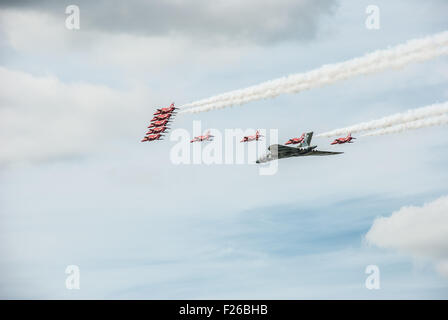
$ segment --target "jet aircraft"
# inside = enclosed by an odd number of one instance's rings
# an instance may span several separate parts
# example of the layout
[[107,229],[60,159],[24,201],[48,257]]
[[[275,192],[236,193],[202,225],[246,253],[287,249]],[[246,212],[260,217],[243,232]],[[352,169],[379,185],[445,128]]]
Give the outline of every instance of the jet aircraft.
[[193,138],[190,142],[190,143],[197,142],[208,141],[212,141],[214,136],[210,134],[210,130],[208,130],[206,134],[202,136],[198,136]]
[[335,139],[331,144],[331,145],[338,144],[343,144],[348,142],[349,143],[354,143],[350,141],[353,139],[357,139],[353,137],[352,138],[351,133],[350,133],[346,136],[348,137],[343,137]]
[[153,135],[148,135],[144,137],[141,141],[142,142],[148,141],[163,140],[160,138],[164,136],[160,134],[155,134]]
[[175,113],[174,111],[178,109],[179,108],[174,107],[174,103],[173,102],[170,106],[170,107],[165,108],[161,108],[157,109],[154,115],[166,114],[171,113]]
[[255,135],[251,136],[247,136],[243,137],[243,139],[239,142],[244,142],[257,141],[261,138],[259,137],[263,137],[264,136],[259,133],[259,130],[257,130]]
[[155,121],[150,124],[147,128],[158,127],[162,126],[166,126],[170,121],[171,123],[171,120],[158,120],[160,121]]
[[300,138],[292,138],[288,140],[285,144],[285,145],[292,144],[298,144],[303,142],[304,141],[305,133],[303,133]]
[[311,145],[312,135],[313,137],[313,132],[307,132],[304,137],[304,141],[296,147],[292,147],[276,144],[272,145],[268,147],[269,153],[262,157],[257,160],[256,163],[263,163],[274,160],[292,157],[307,156],[319,156],[334,155],[344,153],[342,152],[335,152],[314,150],[318,147],[315,145]]
[[162,127],[156,127],[149,130],[146,134],[155,134],[162,133],[169,129],[169,128],[165,126],[160,126]]
[[166,120],[170,119],[173,114],[171,113],[165,113],[167,114],[163,114],[155,115],[151,121],[151,122],[163,120]]

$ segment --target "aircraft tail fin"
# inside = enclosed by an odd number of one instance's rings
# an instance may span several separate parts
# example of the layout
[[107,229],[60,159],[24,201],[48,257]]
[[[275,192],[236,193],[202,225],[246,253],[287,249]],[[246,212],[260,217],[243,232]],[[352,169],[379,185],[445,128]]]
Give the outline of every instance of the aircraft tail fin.
[[306,147],[310,146],[313,134],[313,132],[309,132],[305,134],[304,141],[299,145],[302,147]]

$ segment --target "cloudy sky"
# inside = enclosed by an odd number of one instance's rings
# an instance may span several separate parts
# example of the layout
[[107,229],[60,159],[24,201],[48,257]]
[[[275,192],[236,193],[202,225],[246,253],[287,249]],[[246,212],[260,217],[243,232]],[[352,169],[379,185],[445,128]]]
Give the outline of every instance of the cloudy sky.
[[[140,143],[155,107],[175,102],[179,105],[290,74],[307,71],[448,29],[448,4],[444,1],[292,1],[153,1],[43,1],[0,1],[0,239],[0,298],[198,299],[237,298],[283,299],[340,298],[386,299],[393,298],[448,299],[448,214],[447,127],[433,127],[392,135],[360,138],[353,144],[330,148],[346,153],[341,156],[282,160],[275,176],[260,176],[256,165],[175,165],[170,161],[171,140],[150,144]],[[206,113],[178,116],[172,127],[191,132],[195,119],[206,129],[258,128],[277,129],[281,141],[310,130],[321,132],[448,100],[448,61],[446,56],[400,69],[352,79],[321,88]],[[80,30],[66,29],[66,7],[74,3],[80,7]],[[374,4],[380,8],[380,30],[370,30],[365,27],[367,5]],[[65,269],[69,265],[80,266],[80,290],[67,290]],[[380,269],[380,290],[367,290],[365,269],[372,264]],[[323,150],[329,149],[329,138],[316,138],[312,140]]]

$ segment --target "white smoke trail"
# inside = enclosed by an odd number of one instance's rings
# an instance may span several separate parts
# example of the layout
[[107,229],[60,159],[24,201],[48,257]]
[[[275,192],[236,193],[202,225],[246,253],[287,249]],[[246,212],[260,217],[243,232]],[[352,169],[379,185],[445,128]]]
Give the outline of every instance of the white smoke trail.
[[378,72],[387,69],[399,68],[411,63],[424,61],[441,55],[448,54],[448,30],[434,35],[419,39],[415,39],[388,49],[376,51],[359,58],[355,58],[341,63],[326,65],[314,70],[269,81],[243,89],[232,91],[206,99],[183,105],[180,113],[195,113],[213,110],[235,105],[240,105],[253,101],[266,98],[272,98],[284,93],[295,93],[333,83],[356,76]]
[[350,132],[353,133],[364,131],[379,129],[385,128],[404,123],[426,118],[438,116],[448,113],[448,101],[443,103],[435,104],[428,106],[410,110],[406,111],[408,112],[399,113],[389,116],[384,117],[376,120],[369,121],[343,128],[337,129],[330,131],[318,134],[317,136],[324,137],[328,137],[347,134]]
[[444,125],[448,124],[448,115],[445,114],[440,116],[431,118],[423,119],[405,123],[376,131],[367,133],[361,136],[373,136],[397,133],[403,132],[409,130],[417,129],[427,127],[439,125]]

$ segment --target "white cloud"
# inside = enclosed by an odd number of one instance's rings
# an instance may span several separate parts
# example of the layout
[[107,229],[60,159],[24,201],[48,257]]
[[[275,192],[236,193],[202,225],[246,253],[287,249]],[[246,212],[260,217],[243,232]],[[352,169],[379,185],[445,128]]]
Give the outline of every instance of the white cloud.
[[[137,298],[144,292],[154,297],[206,297],[211,285],[216,298],[251,297],[256,287],[259,297],[323,297],[349,297],[366,293],[363,279],[365,263],[389,264],[396,257],[383,255],[365,256],[358,251],[326,257],[319,253],[314,258],[271,255],[257,257],[267,249],[250,245],[254,236],[264,238],[265,230],[237,217],[253,216],[250,209],[268,207],[272,213],[283,208],[279,204],[297,204],[311,211],[333,201],[338,207],[351,199],[381,192],[402,197],[443,189],[446,175],[440,168],[445,159],[446,136],[437,128],[418,134],[362,139],[350,146],[336,146],[345,153],[342,157],[284,160],[276,176],[260,177],[256,166],[173,166],[169,160],[169,140],[152,146],[137,142],[154,107],[168,98],[180,103],[189,88],[196,98],[286,74],[291,70],[302,71],[384,45],[384,34],[380,40],[351,33],[358,28],[335,29],[334,38],[304,46],[280,45],[259,48],[250,42],[242,48],[221,42],[211,47],[207,37],[190,39],[183,34],[122,32],[123,23],[110,30],[106,27],[89,28],[83,15],[79,33],[65,29],[63,10],[55,15],[29,11],[16,12],[8,9],[9,17],[0,14],[1,33],[7,37],[4,63],[7,68],[0,69],[0,142],[3,146],[0,161],[41,160],[95,152],[99,158],[2,169],[2,264],[4,297],[65,297],[67,293],[59,280],[67,263],[80,263],[86,280],[97,284],[81,291],[82,297],[125,297],[123,291],[132,290],[128,297]],[[280,128],[280,139],[296,135],[298,130],[323,130],[333,127],[338,120],[342,125],[365,118],[437,101],[438,90],[422,90],[429,76],[435,80],[430,87],[443,86],[440,60],[400,72],[354,81],[302,95],[280,98],[255,112],[238,110],[202,115],[203,125],[220,128],[249,127]],[[418,286],[412,277],[412,291],[397,286],[398,297],[423,297],[429,285],[426,277]],[[153,89],[115,90],[109,86],[142,82]],[[286,246],[299,256],[305,244],[299,242],[289,246],[283,236],[272,247]],[[319,241],[310,242],[310,249],[319,250],[327,237],[312,233]],[[387,36],[392,45],[410,37],[394,32]],[[176,118],[176,125],[191,129],[191,117]],[[342,216],[329,214],[323,225],[339,224]],[[331,148],[327,139],[315,138],[320,149]],[[262,18],[250,30],[269,26]],[[313,226],[323,222],[314,214],[310,216]],[[366,206],[362,219],[369,218],[372,211]],[[393,100],[398,90],[407,100]],[[260,287],[259,277],[272,279]],[[273,224],[260,214],[266,228]],[[285,103],[290,109],[270,108]],[[77,83],[67,83],[65,79],[82,79]],[[115,139],[127,140],[116,148]],[[357,22],[362,9],[351,17]],[[282,229],[275,227],[273,234],[283,234]],[[446,270],[443,263],[438,263],[439,272]],[[244,61],[245,48],[252,50]],[[131,270],[135,277],[123,279]],[[92,85],[100,80],[109,85]],[[89,13],[82,5],[81,14]],[[169,19],[169,24],[183,20]],[[143,82],[136,75],[145,74]],[[405,103],[415,98],[415,105]],[[125,280],[111,283],[112,278]],[[433,294],[440,298],[440,289]],[[109,15],[109,5],[103,11]],[[391,295],[389,290],[380,293]]]
[[[130,34],[168,36],[175,34],[198,41],[206,41],[216,43],[222,41],[265,43],[287,40],[295,41],[314,38],[319,28],[322,18],[331,14],[338,3],[334,0],[323,0],[319,1],[305,0],[248,0],[243,2],[235,0],[217,1],[213,2],[205,0],[184,1],[174,0],[153,1],[135,0],[131,4],[116,0],[98,1],[94,2],[90,1],[79,0],[75,3],[80,7],[81,15],[81,27],[110,32],[124,32]],[[64,5],[59,1],[51,1],[29,2],[25,4],[14,1],[0,4],[4,8],[15,8],[30,11],[49,12],[64,19]]]
[[443,275],[448,277],[448,196],[444,196],[432,202],[426,204],[421,207],[411,206],[402,207],[389,217],[381,217],[376,219],[365,237],[367,243],[375,245],[380,247],[394,249],[413,256],[417,258],[430,258],[435,262],[437,270]]
[[84,26],[78,31],[68,30],[64,24],[64,15],[58,16],[49,13],[36,11],[20,11],[13,9],[2,9],[0,13],[0,26],[8,46],[21,53],[27,54],[33,57],[40,55],[60,59],[64,56],[64,64],[81,56],[83,64],[88,64],[94,67],[98,66],[114,67],[136,73],[153,74],[157,72],[165,72],[174,65],[178,71],[184,66],[196,65],[200,67],[215,65],[237,64],[249,51],[256,48],[253,44],[247,43],[221,43],[217,45],[211,45],[203,41],[193,40],[180,34],[170,35],[161,35],[157,34],[145,35],[122,32],[113,33]]
[[82,83],[65,84],[53,76],[37,77],[27,73],[15,71],[0,67],[0,128],[0,143],[2,147],[0,163],[5,163],[24,160],[43,160],[60,157],[78,155],[90,150],[101,142],[112,140],[127,131],[138,122],[137,118],[144,112],[143,106],[147,106],[149,100],[149,93],[139,88],[128,91],[122,91],[114,90],[105,86]]

